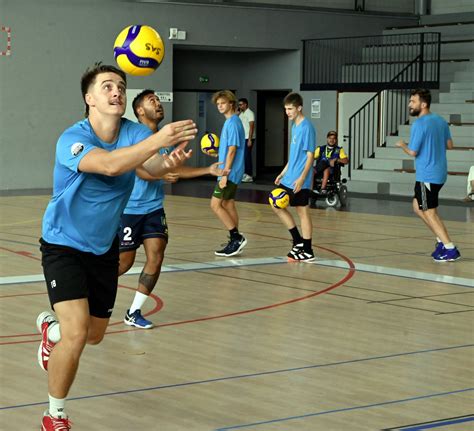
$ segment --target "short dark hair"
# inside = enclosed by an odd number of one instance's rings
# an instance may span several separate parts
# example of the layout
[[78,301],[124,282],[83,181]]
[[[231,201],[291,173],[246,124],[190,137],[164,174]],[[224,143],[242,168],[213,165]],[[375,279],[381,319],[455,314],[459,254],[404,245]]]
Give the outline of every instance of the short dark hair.
[[336,131],[334,130],[332,130],[327,133],[327,137],[331,136],[335,136],[337,138],[338,135]]
[[248,105],[249,104],[247,98],[241,98],[237,101],[244,103]]
[[146,89],[136,95],[132,102],[132,106],[133,110],[134,113],[138,120],[139,116],[137,110],[140,106],[146,96],[151,94],[155,94],[155,91],[150,89]]
[[420,89],[415,89],[411,91],[410,95],[413,96],[418,95],[421,102],[426,103],[428,108],[430,107],[431,101],[431,93],[429,89],[419,88]]
[[109,72],[114,73],[120,76],[127,85],[126,76],[124,72],[114,66],[110,65],[104,65],[100,62],[96,62],[92,67],[87,68],[81,78],[81,90],[84,102],[86,106],[85,111],[85,117],[89,117],[89,105],[86,103],[85,98],[90,86],[95,82],[97,75]]
[[303,106],[303,99],[301,95],[295,92],[291,92],[293,93],[290,93],[284,98],[283,103],[285,105],[292,105],[296,107],[301,106]]

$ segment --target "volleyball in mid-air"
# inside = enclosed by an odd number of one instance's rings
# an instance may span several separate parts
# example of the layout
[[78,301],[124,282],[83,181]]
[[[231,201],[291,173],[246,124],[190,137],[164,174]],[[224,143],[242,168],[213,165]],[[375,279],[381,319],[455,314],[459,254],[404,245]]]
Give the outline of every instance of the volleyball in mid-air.
[[202,152],[209,155],[214,155],[218,154],[219,140],[218,136],[216,134],[210,133],[206,133],[201,139],[200,143]]
[[127,74],[139,76],[147,76],[154,72],[159,66],[163,60],[165,51],[162,39],[157,31],[151,27],[146,25],[133,25],[125,28],[120,32],[115,41],[114,46],[114,57],[119,67]]
[[288,194],[285,189],[280,188],[276,188],[269,193],[269,204],[275,208],[282,209],[286,208],[289,204],[290,199]]

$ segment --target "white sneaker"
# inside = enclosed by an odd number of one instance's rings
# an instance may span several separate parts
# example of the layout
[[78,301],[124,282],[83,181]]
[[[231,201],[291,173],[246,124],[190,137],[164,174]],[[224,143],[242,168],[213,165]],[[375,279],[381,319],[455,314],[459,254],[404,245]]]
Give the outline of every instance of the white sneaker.
[[242,178],[242,182],[248,183],[253,182],[253,178],[249,175],[244,173],[243,177]]

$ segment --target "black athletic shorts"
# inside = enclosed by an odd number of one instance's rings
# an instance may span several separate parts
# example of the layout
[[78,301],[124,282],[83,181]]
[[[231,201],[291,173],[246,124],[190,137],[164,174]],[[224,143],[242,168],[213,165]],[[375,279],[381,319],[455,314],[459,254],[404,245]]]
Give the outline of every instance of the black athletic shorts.
[[89,311],[91,316],[102,318],[109,318],[112,313],[116,297],[118,281],[119,253],[118,238],[115,239],[110,249],[104,255],[96,255],[92,253],[80,251],[70,247],[48,243],[41,238],[40,240],[42,257],[42,264],[50,302],[53,309],[55,304],[63,301],[87,298],[89,303]]
[[168,242],[168,228],[166,220],[166,216],[163,207],[150,213],[142,215],[126,214],[122,214],[119,233],[120,243],[120,251],[134,250],[140,247],[144,239],[151,238],[161,238]]
[[287,191],[288,194],[290,198],[290,206],[296,207],[299,206],[305,206],[309,205],[309,199],[311,194],[311,190],[309,189],[302,189],[297,193],[295,194],[292,189],[281,184],[278,187],[282,188]]
[[417,201],[420,210],[425,211],[429,209],[433,209],[438,207],[438,196],[440,191],[444,184],[439,184],[419,182],[417,181],[415,185],[414,192],[414,197]]

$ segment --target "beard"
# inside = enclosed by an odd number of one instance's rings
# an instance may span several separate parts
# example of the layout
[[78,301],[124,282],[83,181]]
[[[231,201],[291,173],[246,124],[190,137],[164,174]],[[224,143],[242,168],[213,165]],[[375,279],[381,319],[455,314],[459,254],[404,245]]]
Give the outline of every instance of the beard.
[[420,112],[421,114],[421,109],[420,109],[413,108],[409,109],[409,115],[415,117],[419,116]]

